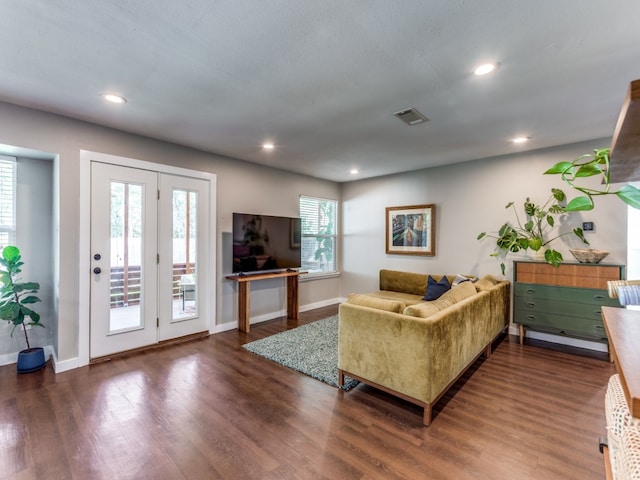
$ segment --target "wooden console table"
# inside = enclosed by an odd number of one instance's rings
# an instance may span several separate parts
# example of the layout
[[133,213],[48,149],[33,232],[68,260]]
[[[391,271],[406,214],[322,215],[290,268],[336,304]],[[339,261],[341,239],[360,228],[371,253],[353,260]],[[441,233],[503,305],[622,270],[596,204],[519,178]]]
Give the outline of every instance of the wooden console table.
[[298,292],[300,271],[286,271],[284,272],[257,274],[238,275],[226,276],[227,279],[237,282],[238,286],[238,329],[243,332],[249,333],[250,329],[250,318],[249,314],[250,306],[250,283],[253,281],[278,278],[286,278],[287,282],[287,317],[293,319],[298,319],[299,313],[299,297]]
[[640,418],[640,371],[638,367],[640,363],[640,311],[604,306],[602,310],[602,315],[609,340],[609,348],[612,360],[615,362],[630,413],[633,417]]

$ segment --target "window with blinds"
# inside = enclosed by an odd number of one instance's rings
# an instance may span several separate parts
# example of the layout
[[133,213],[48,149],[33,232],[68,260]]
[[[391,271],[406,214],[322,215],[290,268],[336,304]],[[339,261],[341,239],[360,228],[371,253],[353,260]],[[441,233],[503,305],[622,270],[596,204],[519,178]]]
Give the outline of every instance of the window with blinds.
[[307,271],[310,275],[317,274],[335,273],[337,269],[336,263],[337,253],[337,201],[335,200],[317,198],[301,195],[300,200],[301,234],[301,269]]
[[4,248],[4,246],[15,244],[16,230],[16,158],[0,155],[0,248]]

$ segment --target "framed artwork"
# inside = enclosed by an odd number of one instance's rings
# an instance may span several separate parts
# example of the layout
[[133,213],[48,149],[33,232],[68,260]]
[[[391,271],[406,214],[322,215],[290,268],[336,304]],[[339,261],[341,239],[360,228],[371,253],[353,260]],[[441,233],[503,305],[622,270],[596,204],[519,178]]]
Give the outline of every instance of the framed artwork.
[[392,207],[386,207],[386,254],[394,254],[435,256],[435,204]]

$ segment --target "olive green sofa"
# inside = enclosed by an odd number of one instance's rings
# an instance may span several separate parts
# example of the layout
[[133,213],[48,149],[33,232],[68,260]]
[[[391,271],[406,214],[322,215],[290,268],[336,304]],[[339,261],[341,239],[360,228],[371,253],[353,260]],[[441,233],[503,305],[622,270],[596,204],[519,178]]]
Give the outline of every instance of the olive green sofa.
[[[422,300],[427,288],[427,275],[389,270],[380,270],[380,290],[369,294],[353,294],[339,306],[339,336],[338,359],[339,385],[343,385],[345,375],[397,396],[424,408],[423,424],[429,427],[432,417],[432,407],[480,355],[490,356],[492,344],[508,327],[510,307],[510,283],[488,275],[474,282],[464,282],[452,288],[436,300],[429,302]],[[442,275],[431,275],[437,281]],[[455,275],[447,275],[450,281]]]

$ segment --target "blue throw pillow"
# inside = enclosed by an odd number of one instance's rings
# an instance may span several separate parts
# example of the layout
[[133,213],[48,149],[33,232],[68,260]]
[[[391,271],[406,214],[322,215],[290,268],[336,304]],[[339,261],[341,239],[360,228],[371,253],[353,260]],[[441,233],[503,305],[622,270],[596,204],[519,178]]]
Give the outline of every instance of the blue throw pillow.
[[451,288],[450,282],[445,274],[438,283],[431,275],[429,275],[426,295],[423,298],[423,300],[430,301],[438,299],[439,297]]

